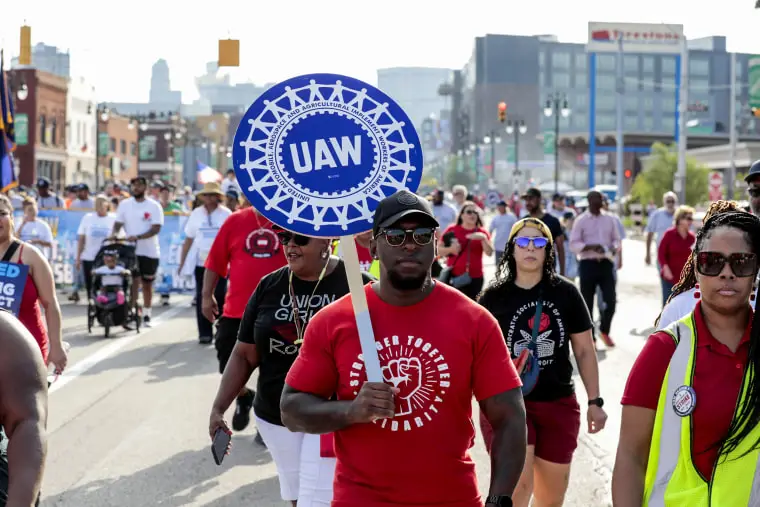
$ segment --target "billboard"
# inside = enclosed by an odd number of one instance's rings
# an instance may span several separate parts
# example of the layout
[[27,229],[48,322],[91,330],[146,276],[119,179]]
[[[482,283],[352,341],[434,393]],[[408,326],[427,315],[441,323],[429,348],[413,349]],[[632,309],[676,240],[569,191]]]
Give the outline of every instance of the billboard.
[[[749,97],[749,104],[751,108],[760,108],[760,56],[754,55],[748,59],[748,80],[749,89],[748,93]],[[18,139],[18,124],[17,126],[17,141]]]
[[681,53],[681,46],[684,40],[683,25],[623,23],[589,22],[588,33],[587,52],[619,52],[618,41],[622,37],[623,45],[623,51],[635,53],[665,53],[676,54]]

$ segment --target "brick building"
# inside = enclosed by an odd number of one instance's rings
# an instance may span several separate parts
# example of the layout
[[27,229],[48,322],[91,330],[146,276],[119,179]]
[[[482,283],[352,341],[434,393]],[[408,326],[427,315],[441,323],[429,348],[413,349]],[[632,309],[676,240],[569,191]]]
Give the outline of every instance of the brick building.
[[109,112],[108,114],[99,116],[98,132],[99,132],[97,167],[99,174],[98,181],[102,183],[114,180],[128,181],[138,175],[138,140],[139,124],[137,120],[120,115],[114,112]]
[[14,154],[19,166],[19,180],[21,185],[32,186],[38,177],[46,177],[51,180],[56,191],[62,190],[66,180],[66,160],[67,82],[65,78],[32,68],[18,68],[9,73],[10,86],[14,92],[26,86],[27,94],[23,101],[14,95],[16,117],[19,124],[26,123],[26,139],[21,139]]

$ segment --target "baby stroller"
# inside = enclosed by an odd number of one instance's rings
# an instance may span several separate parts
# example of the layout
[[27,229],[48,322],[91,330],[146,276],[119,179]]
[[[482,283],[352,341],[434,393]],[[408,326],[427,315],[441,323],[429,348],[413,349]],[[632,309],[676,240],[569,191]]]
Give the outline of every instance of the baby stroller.
[[[140,333],[141,310],[138,304],[133,308],[128,304],[132,281],[131,276],[124,276],[121,287],[122,295],[122,301],[110,295],[105,298],[99,295],[102,288],[104,275],[92,274],[92,293],[88,295],[88,330],[90,334],[96,321],[105,328],[105,338],[109,337],[110,329],[115,326],[127,326],[131,323],[134,323],[136,331]],[[104,258],[107,253],[117,253],[116,265],[134,272],[136,265],[135,245],[127,244],[120,240],[106,240],[101,247],[93,263],[93,272],[106,265]]]

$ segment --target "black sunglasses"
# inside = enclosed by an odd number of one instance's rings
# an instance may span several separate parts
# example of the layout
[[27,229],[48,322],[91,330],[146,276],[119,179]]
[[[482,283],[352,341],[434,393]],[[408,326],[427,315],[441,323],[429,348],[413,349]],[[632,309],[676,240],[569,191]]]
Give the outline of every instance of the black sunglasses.
[[751,187],[753,188],[749,188],[748,191],[749,196],[755,198],[760,197],[760,187]]
[[735,253],[725,256],[718,252],[700,252],[697,256],[697,262],[696,267],[698,272],[703,275],[712,277],[719,276],[727,262],[730,266],[732,271],[736,277],[749,277],[755,275],[757,268],[757,256],[753,253]]
[[285,231],[277,232],[278,239],[283,245],[287,245],[292,239],[295,245],[301,247],[305,246],[309,243],[311,239],[310,237]]
[[384,229],[375,237],[384,236],[386,241],[390,246],[399,247],[404,244],[409,234],[411,234],[413,242],[420,246],[425,246],[431,243],[435,235],[435,229],[427,227],[421,227],[409,230],[405,230],[400,228],[394,228]]

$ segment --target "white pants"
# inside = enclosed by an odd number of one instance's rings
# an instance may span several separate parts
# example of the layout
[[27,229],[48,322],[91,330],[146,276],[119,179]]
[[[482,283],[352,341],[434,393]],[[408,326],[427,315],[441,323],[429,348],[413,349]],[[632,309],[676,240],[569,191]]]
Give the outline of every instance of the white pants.
[[293,432],[284,427],[272,424],[256,417],[256,425],[275,463],[278,473],[281,496],[284,501],[298,501],[298,507],[330,507],[333,495],[333,483],[336,459],[320,457],[320,436]]

